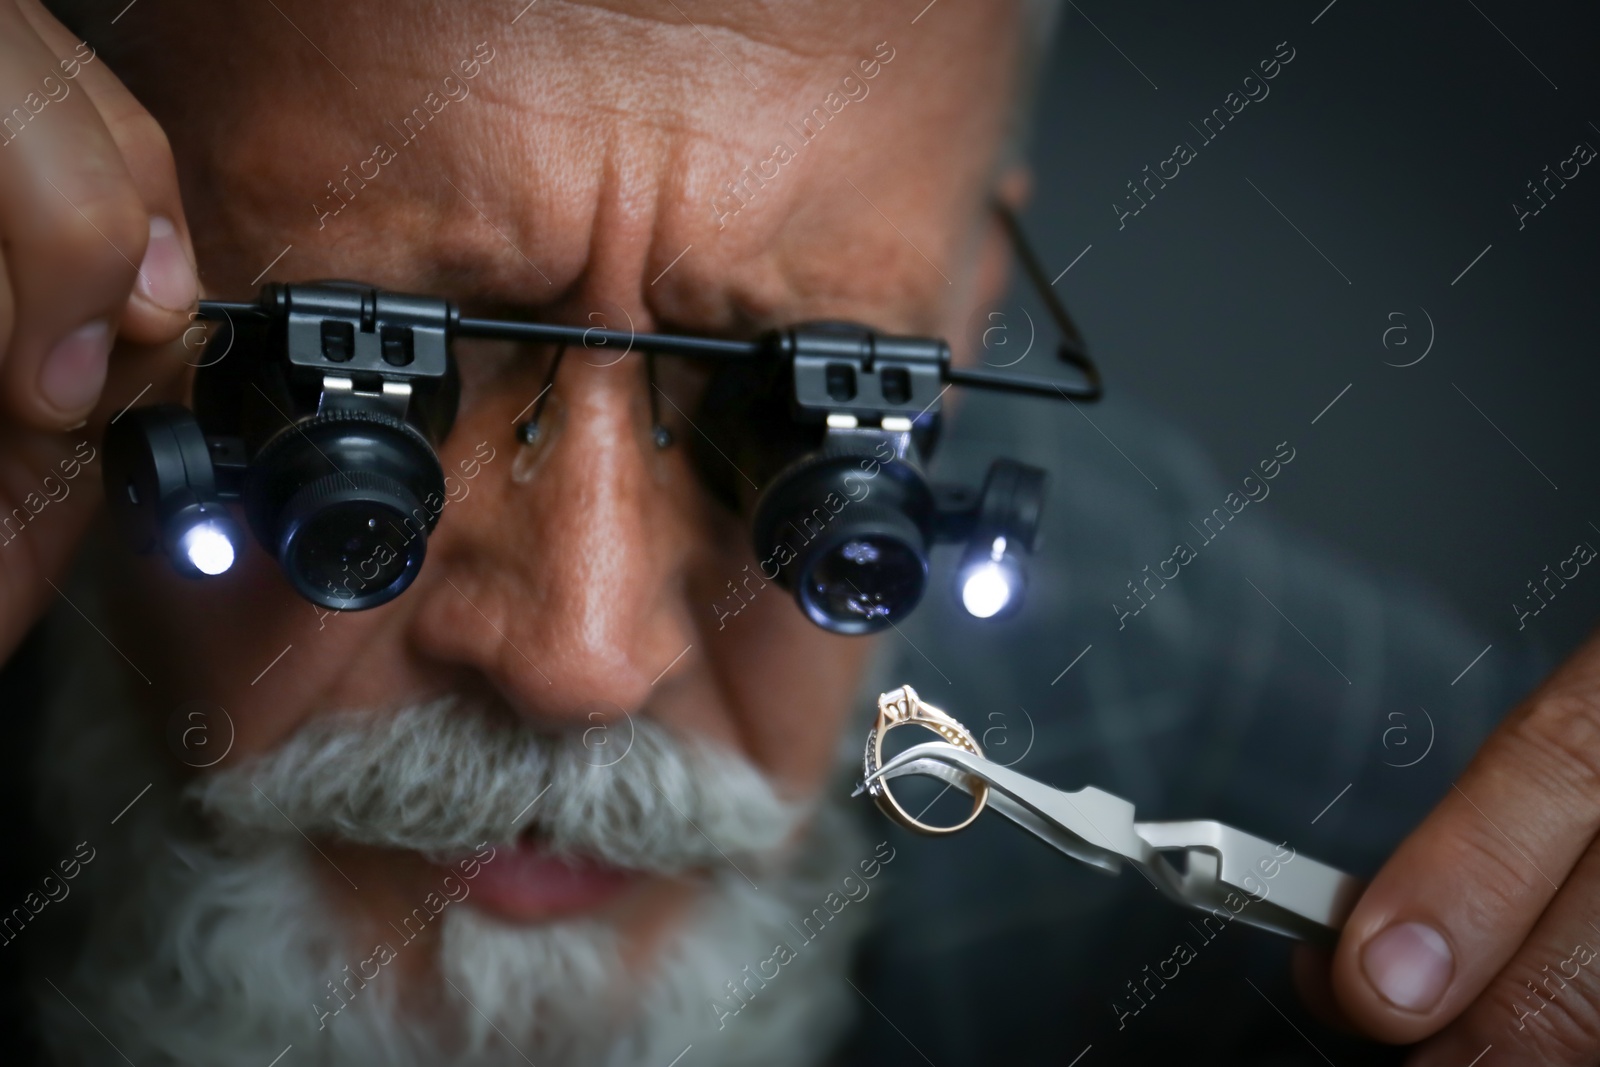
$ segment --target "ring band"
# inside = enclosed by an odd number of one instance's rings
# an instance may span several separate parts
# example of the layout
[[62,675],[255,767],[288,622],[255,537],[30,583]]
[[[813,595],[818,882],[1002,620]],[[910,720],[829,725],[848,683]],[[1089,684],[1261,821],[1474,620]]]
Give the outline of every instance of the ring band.
[[988,785],[980,780],[974,780],[973,807],[968,816],[958,824],[947,826],[927,824],[909,814],[895,799],[886,780],[873,778],[881,765],[884,736],[892,729],[906,725],[917,725],[934,732],[943,740],[980,757],[984,755],[979,743],[962,724],[944,711],[921,700],[913,688],[908,685],[880,695],[878,702],[878,714],[867,740],[864,756],[864,775],[867,791],[884,814],[908,829],[928,835],[954,834],[972,824],[986,805]]

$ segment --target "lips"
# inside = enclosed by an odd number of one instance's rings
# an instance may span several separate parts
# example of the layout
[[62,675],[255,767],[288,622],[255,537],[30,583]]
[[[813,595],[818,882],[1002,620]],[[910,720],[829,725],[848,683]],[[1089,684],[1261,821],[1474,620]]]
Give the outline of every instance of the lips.
[[482,862],[475,877],[469,882],[470,896],[465,900],[494,915],[513,922],[532,923],[595,911],[644,878],[643,874],[584,858],[553,856],[543,842],[535,838],[522,837],[512,846],[498,846],[490,858]]

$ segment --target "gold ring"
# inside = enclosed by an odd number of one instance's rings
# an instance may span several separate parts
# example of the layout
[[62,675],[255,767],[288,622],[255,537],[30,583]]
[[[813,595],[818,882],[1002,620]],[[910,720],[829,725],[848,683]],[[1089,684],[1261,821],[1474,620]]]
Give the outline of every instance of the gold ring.
[[983,753],[979,743],[962,724],[944,711],[921,700],[913,688],[908,685],[880,695],[878,702],[878,714],[868,738],[864,755],[864,778],[867,790],[883,813],[906,828],[928,835],[950,834],[966,828],[978,817],[986,804],[988,784],[973,778],[973,808],[964,820],[955,825],[939,826],[925,823],[909,814],[893,796],[886,780],[873,778],[882,763],[883,739],[889,731],[899,726],[916,725],[932,731],[945,741],[981,757]]

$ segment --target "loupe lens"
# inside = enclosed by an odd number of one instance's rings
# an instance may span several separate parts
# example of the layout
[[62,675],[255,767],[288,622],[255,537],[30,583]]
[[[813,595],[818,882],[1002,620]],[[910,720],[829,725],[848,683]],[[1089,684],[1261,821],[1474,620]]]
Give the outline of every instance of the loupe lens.
[[778,582],[793,593],[801,609],[813,622],[834,633],[854,635],[873,633],[900,621],[917,605],[927,585],[928,526],[935,504],[918,467],[904,460],[844,452],[802,459],[776,477],[757,504],[751,533],[765,573],[776,564]]
[[926,583],[926,566],[920,554],[902,540],[882,533],[850,537],[818,554],[810,566],[803,571],[798,588],[804,609],[815,621],[838,633],[860,633],[879,629],[907,614],[918,603]]
[[[297,585],[318,590],[326,597],[372,604],[382,602],[371,598],[393,588],[420,568],[422,554],[407,543],[401,517],[390,507],[365,499],[332,504],[318,511],[300,525],[285,563]],[[412,544],[423,544],[419,535],[413,537]]]
[[430,444],[413,427],[386,415],[362,410],[335,411],[298,423],[264,447],[252,465],[245,486],[245,505],[260,540],[276,555],[290,583],[303,596],[321,606],[342,611],[371,608],[386,603],[407,589],[423,565],[427,541],[445,501],[442,473]]

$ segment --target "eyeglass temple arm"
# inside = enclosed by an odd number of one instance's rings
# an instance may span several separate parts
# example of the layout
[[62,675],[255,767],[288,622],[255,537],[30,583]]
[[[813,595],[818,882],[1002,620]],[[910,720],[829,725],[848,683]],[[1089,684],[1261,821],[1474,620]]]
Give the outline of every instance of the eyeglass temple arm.
[[1053,285],[1027,239],[1017,218],[1010,208],[997,200],[993,207],[1032,286],[1046,306],[1061,335],[1057,348],[1059,359],[1077,369],[1084,376],[1085,385],[1056,386],[1065,398],[1082,400],[1098,400],[1103,392],[1100,373],[1088,353],[1087,345],[1061,299],[1057,296]]

